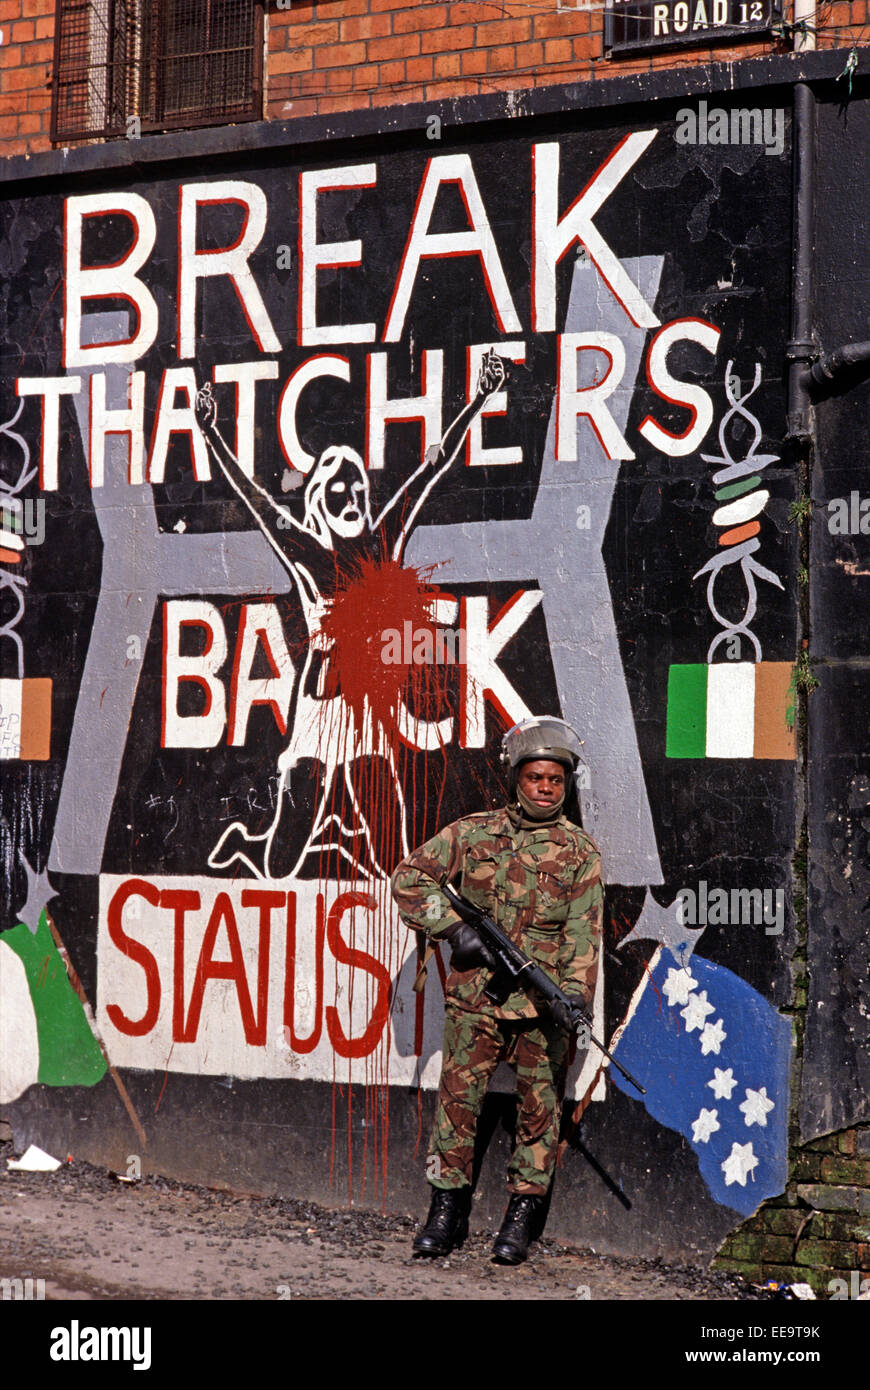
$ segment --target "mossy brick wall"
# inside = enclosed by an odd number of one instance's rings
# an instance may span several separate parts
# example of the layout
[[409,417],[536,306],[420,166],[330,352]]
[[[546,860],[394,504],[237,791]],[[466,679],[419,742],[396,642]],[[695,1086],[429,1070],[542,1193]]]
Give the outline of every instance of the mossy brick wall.
[[870,1275],[870,1125],[822,1137],[793,1150],[788,1186],[782,1196],[764,1204],[758,1212],[728,1237],[715,1262],[717,1268],[740,1274],[752,1282],[810,1283],[818,1297],[831,1298],[831,1281],[840,1278],[851,1288],[850,1276],[857,1270],[860,1279]]
[[[731,47],[722,44],[648,56],[608,59],[603,55],[603,8],[557,8],[557,0],[492,0],[409,4],[407,0],[294,0],[289,8],[278,8],[278,0],[266,0],[266,118],[285,120],[299,116],[603,78],[661,68],[688,67],[789,50],[790,45],[768,35]],[[0,155],[28,154],[51,148],[49,136],[56,0],[0,0]],[[844,47],[860,41],[868,21],[868,0],[845,0],[822,7],[818,22],[820,48]]]

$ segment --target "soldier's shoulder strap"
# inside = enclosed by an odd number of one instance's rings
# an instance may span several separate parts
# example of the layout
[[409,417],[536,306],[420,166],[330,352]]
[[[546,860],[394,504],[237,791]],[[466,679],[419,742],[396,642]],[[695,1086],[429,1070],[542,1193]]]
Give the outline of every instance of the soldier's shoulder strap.
[[422,932],[416,932],[417,941],[419,968],[413,984],[413,992],[420,994],[424,988],[427,976],[429,964],[438,947],[436,943]]
[[473,813],[462,817],[456,823],[466,834],[479,834],[481,831],[495,835],[511,835],[512,828],[506,808],[497,808],[490,810]]

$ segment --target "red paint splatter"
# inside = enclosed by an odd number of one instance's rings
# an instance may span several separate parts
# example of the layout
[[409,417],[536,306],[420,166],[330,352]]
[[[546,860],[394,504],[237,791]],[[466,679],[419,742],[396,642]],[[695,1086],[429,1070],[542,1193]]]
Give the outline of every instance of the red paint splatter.
[[[441,807],[447,786],[447,749],[440,734],[430,737],[439,721],[456,716],[463,673],[454,662],[462,660],[461,636],[435,620],[435,600],[447,597],[431,581],[431,570],[418,571],[383,556],[361,560],[353,570],[340,573],[314,642],[323,654],[322,713],[317,742],[329,753],[331,785],[324,810],[326,826],[316,850],[318,878],[324,892],[341,893],[344,886],[360,892],[361,901],[342,916],[341,932],[349,953],[370,963],[347,971],[332,1003],[344,1019],[353,1018],[356,1039],[383,1003],[374,962],[386,966],[392,976],[387,1019],[375,1047],[343,1068],[337,1053],[334,1058],[329,1183],[334,1179],[340,1101],[345,1102],[342,1080],[348,1086],[344,1118],[349,1201],[364,1200],[369,1179],[387,1207],[390,1082],[389,1052],[396,983],[409,937],[397,924],[388,876],[408,849],[428,838],[443,822]],[[492,792],[473,771],[466,777],[468,795],[487,805]],[[430,735],[427,752],[414,744],[414,721],[427,721]],[[363,1070],[363,1115],[353,1105],[352,1084]],[[447,977],[439,954],[435,953],[432,983],[444,989]],[[421,1045],[422,995],[415,1017],[415,1040]],[[343,717],[336,709],[337,697],[351,717]],[[422,1100],[418,1086],[418,1132],[421,1124]],[[363,822],[364,833],[351,833]]]
[[432,603],[440,595],[419,572],[388,559],[366,559],[340,585],[321,629],[326,643],[333,648],[326,693],[341,694],[360,721],[367,708],[386,733],[395,726],[400,700],[413,705],[440,684],[432,669],[440,664],[435,658],[443,644],[443,630],[433,619]]
[[[338,834],[365,821],[366,833],[341,839],[344,853],[338,854],[333,835],[319,851],[318,877],[334,889],[342,882],[362,889],[367,903],[346,913],[341,927],[349,949],[387,965],[392,975],[388,1019],[395,1001],[395,985],[405,946],[405,931],[397,938],[395,913],[387,877],[404,854],[403,823],[410,837],[429,809],[432,750],[423,754],[404,737],[414,719],[436,722],[450,713],[449,692],[457,679],[450,658],[462,655],[434,617],[434,600],[442,596],[428,575],[383,557],[363,559],[352,572],[340,576],[317,639],[325,655],[322,739],[340,768],[333,778],[327,817]],[[351,1064],[347,1064],[346,1155],[349,1198],[355,1200],[354,1169],[361,1175],[360,1200],[364,1199],[369,1174],[386,1205],[390,1098],[389,1054],[391,1029],[387,1020],[377,1046],[362,1059],[365,1076],[360,1152],[354,1153]],[[370,1019],[377,1004],[378,981],[370,968],[350,970],[343,1007],[354,1017]],[[325,723],[334,719],[334,696],[350,711],[365,752],[350,745],[351,727],[342,720],[340,730]],[[335,1089],[343,1091],[335,1072],[330,1177],[335,1169]],[[435,778],[439,814],[445,777]],[[434,751],[446,769],[446,750],[440,743]],[[412,808],[424,808],[424,816],[410,814]]]

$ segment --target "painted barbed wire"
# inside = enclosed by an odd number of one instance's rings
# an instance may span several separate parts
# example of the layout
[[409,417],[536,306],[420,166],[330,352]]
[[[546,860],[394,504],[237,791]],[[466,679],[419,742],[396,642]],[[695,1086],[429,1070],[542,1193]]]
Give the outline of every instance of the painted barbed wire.
[[[783,589],[783,585],[778,576],[752,558],[761,545],[758,537],[761,527],[757,519],[770,497],[769,490],[757,488],[762,470],[780,458],[776,455],[756,453],[762,437],[761,423],[745,406],[761,384],[761,364],[756,361],[752,387],[743,394],[738,394],[733,383],[740,380],[732,376],[733,359],[729,359],[725,371],[725,390],[729,408],[720,421],[718,433],[720,455],[700,455],[705,462],[724,465],[713,477],[716,501],[723,503],[713,514],[713,525],[726,528],[717,542],[722,549],[693,576],[693,580],[709,572],[706,595],[710,612],[723,629],[711,640],[706,659],[710,663],[719,644],[726,639],[744,635],[752,644],[757,662],[762,658],[760,641],[749,627],[757,611],[757,589],[755,577]],[[740,621],[732,621],[720,612],[715,603],[715,582],[724,567],[736,563],[740,566],[747,589],[747,603]],[[728,445],[726,434],[737,416],[747,420],[753,432],[752,443],[742,459],[734,459]]]
[[[30,467],[30,450],[26,440],[13,428],[22,413],[24,401],[20,399],[17,411],[12,417],[0,426],[0,436],[18,446],[22,452],[22,461],[17,478],[10,482],[0,469],[0,507],[5,512],[21,516],[24,505],[19,494],[37,474],[36,466]],[[24,657],[22,641],[17,629],[25,610],[25,599],[24,592],[28,580],[11,572],[4,566],[0,565],[0,602],[5,590],[11,590],[16,604],[16,611],[0,625],[0,642],[4,638],[11,640],[16,648],[19,680],[24,678]],[[4,448],[0,453],[5,464],[9,451]]]

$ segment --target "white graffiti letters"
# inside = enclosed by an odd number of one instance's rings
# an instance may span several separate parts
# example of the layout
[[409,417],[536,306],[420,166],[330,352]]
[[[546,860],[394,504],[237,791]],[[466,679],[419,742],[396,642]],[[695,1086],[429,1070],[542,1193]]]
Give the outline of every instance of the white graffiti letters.
[[594,217],[655,138],[657,132],[653,130],[629,134],[619,143],[561,218],[558,214],[558,191],[560,175],[560,147],[556,142],[534,146],[534,220],[533,323],[536,331],[553,331],[556,321],[556,266],[573,244],[580,242],[598,267],[603,278],[633,323],[642,328],[657,328],[660,322],[653,310],[627,275],[620,262],[594,224]]
[[494,660],[543,599],[541,591],[518,591],[508,602],[490,626],[487,615],[487,599],[483,597],[469,597],[462,600],[463,626],[466,630],[465,698],[463,702],[464,726],[461,739],[462,747],[485,747],[485,695],[489,697],[509,727],[532,714]]
[[[320,240],[324,223],[342,221],[342,198],[372,208],[379,195],[377,162],[299,172],[297,313],[292,328],[282,322],[256,260],[266,255],[267,227],[279,222],[283,238],[289,235],[286,207],[257,183],[238,179],[180,184],[176,227],[170,229],[178,246],[177,289],[158,293],[158,209],[139,193],[110,192],[69,197],[65,203],[63,361],[66,370],[138,363],[158,342],[161,315],[173,314],[177,361],[164,366],[149,449],[144,436],[149,387],[143,371],[132,373],[128,402],[107,407],[107,379],[100,369],[90,379],[90,478],[92,487],[104,486],[106,436],[121,434],[129,441],[129,485],[163,482],[168,450],[178,434],[187,437],[195,480],[212,481],[191,408],[199,382],[190,363],[199,351],[202,324],[217,305],[263,355],[310,347],[317,355],[290,364],[277,411],[278,438],[291,468],[307,473],[314,463],[297,436],[296,409],[301,391],[317,377],[334,376],[351,386],[350,359],[319,351],[328,345],[403,342],[424,275],[437,274],[437,263],[459,257],[467,267],[468,291],[491,316],[493,336],[487,344],[468,345],[467,397],[470,404],[478,360],[502,337],[499,352],[510,360],[525,362],[520,288],[509,283],[483,186],[470,153],[430,157],[423,170],[404,248],[383,280],[371,273],[373,249],[363,238]],[[704,387],[674,379],[666,362],[671,346],[686,340],[714,353],[720,331],[695,319],[661,323],[594,221],[656,136],[651,130],[626,135],[594,172],[568,167],[557,141],[533,146],[527,172],[534,247],[528,290],[532,332],[556,333],[558,266],[574,247],[592,262],[628,325],[659,329],[647,353],[647,379],[658,397],[689,412],[688,426],[677,435],[647,416],[639,432],[670,457],[696,449],[712,420],[712,403]],[[621,391],[625,362],[621,332],[585,330],[560,335],[556,458],[570,463],[578,458],[577,421],[584,418],[608,459],[631,459],[634,453],[615,421],[612,397]],[[419,394],[411,395],[404,380],[389,394],[386,381],[404,370],[384,352],[370,354],[365,363],[368,469],[384,467],[384,427],[413,420],[422,422],[421,458],[439,438],[446,401],[457,393],[445,370],[442,350],[410,342],[411,376],[422,368]],[[256,385],[283,375],[279,361],[218,362],[212,380],[235,387],[236,456],[243,474],[253,477]],[[82,392],[82,376],[19,379],[17,393],[42,397],[42,488],[57,490],[60,397]],[[109,329],[97,343],[83,341],[83,306],[106,297],[128,301],[138,328],[127,338]],[[317,303],[339,271],[365,294],[365,321],[321,323]],[[487,447],[477,418],[470,427],[467,463],[482,466],[522,464],[520,446]],[[129,225],[129,243],[118,260],[90,263],[94,229],[108,233],[119,218]],[[435,232],[443,188],[457,186],[465,205],[467,228]],[[217,248],[203,245],[205,223],[218,209],[236,231],[224,230]],[[480,415],[499,415],[507,411],[507,391],[498,391]],[[560,216],[561,186],[573,182],[583,188]],[[362,363],[353,367],[355,395],[363,394]]]
[[[216,676],[226,659],[227,645],[223,622],[219,610],[204,600],[166,602],[164,617],[162,747],[216,747],[223,732],[226,720],[226,703],[223,682]],[[178,688],[185,683],[198,686],[204,698],[204,709],[199,713],[181,715],[178,710]],[[201,652],[196,655],[181,654],[182,634],[185,628],[198,628],[206,634]]]
[[[225,735],[230,746],[243,746],[249,739],[248,720],[253,707],[268,706],[280,735],[286,736],[297,673],[291,659],[278,608],[272,603],[242,604],[238,632],[232,651],[222,612],[212,603],[198,599],[166,600],[163,620],[162,747],[215,748]],[[397,717],[404,739],[422,751],[456,739],[463,748],[485,747],[487,701],[511,725],[531,713],[497,660],[544,598],[540,590],[517,590],[492,620],[486,595],[461,598],[459,630],[452,635],[459,659],[449,663],[457,672],[462,688],[461,719],[445,718],[436,726],[411,718],[400,701]],[[437,621],[452,621],[457,604],[437,599]],[[271,674],[256,677],[251,673],[265,662]]]
[[[156,241],[157,227],[155,215],[148,201],[139,194],[114,192],[71,197],[66,200],[64,224],[64,366],[68,368],[136,361],[154,344],[158,330],[159,314],[155,298],[138,274],[150,257]],[[81,343],[82,305],[84,301],[106,297],[125,299],[134,307],[138,316],[138,331],[126,341],[85,345]],[[82,230],[85,219],[118,215],[126,217],[132,225],[133,241],[125,255],[115,264],[87,268],[83,266]]]

